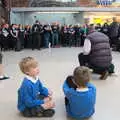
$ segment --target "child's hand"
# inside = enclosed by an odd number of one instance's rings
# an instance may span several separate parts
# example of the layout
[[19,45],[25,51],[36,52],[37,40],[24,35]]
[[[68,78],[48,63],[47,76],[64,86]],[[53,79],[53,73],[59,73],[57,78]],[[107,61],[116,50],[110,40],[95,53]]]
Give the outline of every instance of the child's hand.
[[50,90],[48,90],[49,95],[47,96],[52,96],[53,92]]
[[55,107],[55,103],[51,101],[50,101],[46,103],[41,105],[44,109],[50,109]]
[[51,99],[51,97],[45,97],[44,100],[45,103],[50,101]]

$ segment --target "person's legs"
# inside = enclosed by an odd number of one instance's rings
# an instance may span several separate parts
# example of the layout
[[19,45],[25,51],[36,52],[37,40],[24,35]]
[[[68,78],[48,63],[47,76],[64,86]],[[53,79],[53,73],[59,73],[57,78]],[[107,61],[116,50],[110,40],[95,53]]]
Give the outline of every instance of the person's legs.
[[43,115],[44,110],[43,107],[39,106],[37,106],[35,107],[30,109],[31,115],[34,117],[42,117]]
[[91,65],[90,64],[90,68],[92,68],[94,73],[100,74],[100,78],[99,79],[103,80],[107,79],[107,78],[109,74],[109,70],[108,69],[110,68],[104,68]]
[[22,112],[21,112],[24,117],[32,117],[32,114],[29,108],[27,108]]
[[43,115],[43,117],[51,117],[55,114],[55,110],[53,109],[46,109],[48,110],[44,110]]
[[52,47],[56,46],[55,45],[55,33],[53,33],[52,36]]
[[[54,109],[45,109],[41,106],[40,105],[32,108],[27,108],[22,112],[21,112],[24,117],[52,117],[55,113]],[[43,99],[46,97],[43,95],[39,95],[38,94],[37,99]]]
[[81,40],[80,36],[76,36],[76,47],[80,47],[81,44]]
[[41,106],[37,106],[32,108],[27,108],[22,112],[21,112],[24,117],[43,117],[43,114],[44,110]]
[[0,64],[0,76],[4,75],[3,74],[3,66],[4,65]]
[[47,34],[44,34],[44,44],[45,48],[48,48],[49,46],[49,40],[50,36],[49,33],[45,33]]
[[32,38],[32,49],[33,51],[36,47],[37,37],[35,33],[33,33]]
[[40,50],[41,46],[41,35],[39,33],[37,36],[37,49]]
[[109,75],[109,72],[107,70],[103,72],[100,77],[101,80],[106,80]]
[[90,69],[91,67],[94,71],[93,72],[100,74],[104,73],[102,72],[108,71],[109,74],[111,74],[115,72],[114,70],[115,68],[114,64],[111,63],[109,66],[110,67],[105,68],[102,68],[94,66],[90,66]]
[[[43,107],[39,106],[37,106],[35,107],[29,108],[27,107],[24,109],[25,110],[20,113],[25,117],[42,117],[43,115],[43,111],[44,111]],[[39,96],[38,94],[37,99],[44,99],[45,96]],[[19,92],[20,92],[20,91],[19,90]]]
[[0,52],[0,80],[10,79],[8,78],[10,77],[4,76],[4,71],[3,73],[4,69],[3,71],[2,59],[2,54]]
[[[55,114],[55,110],[53,109],[45,109],[41,106],[38,106],[36,109],[37,113],[36,111],[38,117],[51,117]],[[37,98],[42,100],[46,97],[43,95],[38,95],[38,97]],[[33,111],[33,113],[34,113],[34,112]]]
[[89,55],[83,55],[83,53],[80,53],[78,56],[78,58],[80,66],[88,66],[89,64]]
[[59,36],[57,32],[55,35],[56,43],[56,45],[59,45]]

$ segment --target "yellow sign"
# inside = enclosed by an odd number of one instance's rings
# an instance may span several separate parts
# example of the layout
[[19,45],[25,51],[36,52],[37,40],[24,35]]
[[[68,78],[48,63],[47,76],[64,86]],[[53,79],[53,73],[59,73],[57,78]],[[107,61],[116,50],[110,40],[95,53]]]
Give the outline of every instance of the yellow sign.
[[94,18],[93,21],[95,24],[100,23],[102,23],[102,19],[100,18]]

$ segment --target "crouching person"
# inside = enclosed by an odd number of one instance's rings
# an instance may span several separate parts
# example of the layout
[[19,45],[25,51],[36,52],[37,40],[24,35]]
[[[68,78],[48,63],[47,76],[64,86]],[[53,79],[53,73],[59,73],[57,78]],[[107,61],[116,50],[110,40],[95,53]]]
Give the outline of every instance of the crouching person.
[[25,76],[23,81],[18,91],[18,109],[22,114],[23,116],[28,117],[51,117],[53,116],[55,112],[53,108],[54,108],[55,105],[52,99],[52,92],[43,86],[39,78],[38,79],[39,70],[38,63],[34,58],[30,57],[25,57],[27,58],[23,58],[19,64],[19,66],[21,70],[26,76]]
[[74,76],[71,76],[67,77],[66,81],[64,82],[63,89],[65,96],[65,102],[66,110],[68,117],[71,117],[75,119],[83,119],[91,117],[94,114],[95,110],[96,93],[96,89],[94,85],[89,82],[90,80],[90,73],[89,68],[82,66],[83,67],[79,67],[75,68],[73,75]]

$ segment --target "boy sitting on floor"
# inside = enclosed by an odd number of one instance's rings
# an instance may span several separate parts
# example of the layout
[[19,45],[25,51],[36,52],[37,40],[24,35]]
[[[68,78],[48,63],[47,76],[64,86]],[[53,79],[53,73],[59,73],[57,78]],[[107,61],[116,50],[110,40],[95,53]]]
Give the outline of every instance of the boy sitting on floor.
[[52,100],[52,92],[47,89],[48,88],[43,87],[43,86],[39,78],[38,79],[39,71],[38,62],[32,57],[25,57],[27,58],[23,58],[19,64],[19,66],[21,70],[26,76],[25,76],[21,86],[20,87],[18,91],[18,110],[24,115],[22,116],[29,117],[51,117],[53,116],[55,112],[53,108],[54,108],[55,105],[53,101]]

